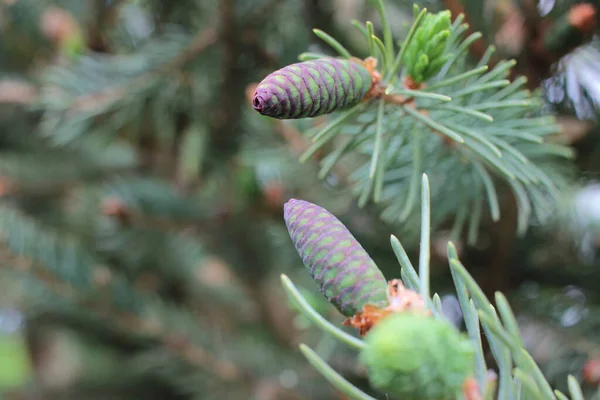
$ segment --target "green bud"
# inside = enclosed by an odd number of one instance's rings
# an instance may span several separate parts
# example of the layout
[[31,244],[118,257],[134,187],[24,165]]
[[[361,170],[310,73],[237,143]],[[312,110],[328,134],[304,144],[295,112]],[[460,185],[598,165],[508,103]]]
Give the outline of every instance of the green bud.
[[75,34],[71,37],[67,38],[60,46],[62,53],[67,57],[71,59],[75,59],[82,55],[86,48],[85,39],[81,33],[77,31],[77,34]]
[[445,321],[421,314],[400,313],[387,316],[371,329],[365,338],[367,345],[361,354],[361,358],[367,368],[369,380],[373,388],[396,398],[407,400],[444,400],[458,397],[465,381],[473,372],[473,361],[474,351],[470,340]]
[[412,76],[414,81],[417,82],[422,82],[424,79],[424,72],[427,68],[430,62],[429,61],[429,57],[425,54],[420,54],[420,56],[417,61],[415,65],[415,74],[416,75]]
[[433,16],[432,21],[432,28],[433,32],[438,32],[449,29],[451,24],[450,22],[451,18],[451,13],[449,10],[445,10],[432,15]]
[[3,360],[0,363],[0,393],[6,390],[16,389],[22,387],[28,383],[33,379],[31,361],[27,349],[27,345],[24,341],[20,333],[5,333],[0,330],[0,360]]
[[447,41],[450,35],[450,31],[444,30],[434,35],[432,39],[428,42],[426,46],[425,51],[429,58],[434,60],[439,57],[443,56]]
[[[449,11],[445,11],[434,14],[426,14],[421,24],[417,29],[412,39],[409,43],[404,56],[404,63],[407,73],[415,83],[423,83],[437,74],[443,65],[449,58],[444,53],[450,36],[451,20],[451,15]],[[444,59],[444,63],[439,61]]]

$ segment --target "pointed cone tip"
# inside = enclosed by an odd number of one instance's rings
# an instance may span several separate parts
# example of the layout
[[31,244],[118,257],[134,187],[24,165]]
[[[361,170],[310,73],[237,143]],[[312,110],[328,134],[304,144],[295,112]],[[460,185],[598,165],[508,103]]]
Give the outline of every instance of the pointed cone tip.
[[299,201],[300,200],[298,200],[294,198],[290,198],[284,205],[284,210],[292,206]]
[[308,205],[312,204],[306,201],[293,198],[290,198],[284,205],[283,209],[284,213],[284,218],[287,222],[287,220],[290,216],[290,214],[294,212],[294,210],[305,205],[310,204]]

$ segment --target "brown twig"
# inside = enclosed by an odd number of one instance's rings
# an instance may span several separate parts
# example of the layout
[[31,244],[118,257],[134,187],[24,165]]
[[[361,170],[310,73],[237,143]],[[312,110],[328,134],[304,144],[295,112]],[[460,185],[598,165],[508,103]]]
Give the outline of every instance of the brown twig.
[[97,0],[93,3],[95,19],[88,27],[87,33],[88,41],[88,46],[93,50],[97,52],[108,52],[110,49],[105,37],[106,30],[114,24],[118,16],[118,10],[125,2],[125,0],[114,0],[110,2],[103,0]]
[[119,197],[107,197],[102,199],[99,205],[101,214],[108,216],[117,218],[124,225],[134,226],[147,229],[151,229],[171,231],[172,230],[192,232],[199,232],[203,224],[210,224],[210,221],[204,219],[200,220],[187,218],[183,220],[174,221],[172,218],[148,215],[133,207],[128,207]]
[[220,40],[222,52],[222,66],[223,82],[220,89],[221,98],[217,107],[211,134],[213,148],[219,152],[228,155],[234,154],[238,146],[239,124],[241,117],[241,109],[244,100],[243,91],[245,87],[243,82],[244,70],[238,63],[238,56],[242,52],[239,31],[235,18],[235,0],[221,0],[219,9],[220,15]]

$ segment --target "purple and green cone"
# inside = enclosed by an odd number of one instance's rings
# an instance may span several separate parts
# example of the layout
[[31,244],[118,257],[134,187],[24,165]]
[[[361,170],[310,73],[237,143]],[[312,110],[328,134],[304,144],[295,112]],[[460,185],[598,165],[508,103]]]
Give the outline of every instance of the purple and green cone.
[[310,274],[320,287],[322,293],[343,315],[350,317],[361,311],[364,305],[371,304],[381,307],[387,306],[387,283],[382,273],[364,249],[341,222],[333,215],[323,208],[302,200],[291,199],[284,205],[284,218],[291,238],[305,266]]
[[350,60],[331,58],[319,59],[292,64],[270,74],[257,87],[252,102],[254,109],[263,115],[280,119],[293,119],[313,117],[329,113],[356,105],[363,99],[370,89],[372,80],[370,72],[361,64]]

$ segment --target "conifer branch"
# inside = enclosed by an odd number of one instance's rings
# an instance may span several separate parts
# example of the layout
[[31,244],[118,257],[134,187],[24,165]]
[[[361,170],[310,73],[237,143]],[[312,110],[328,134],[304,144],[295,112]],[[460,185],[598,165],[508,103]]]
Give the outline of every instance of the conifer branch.
[[[357,165],[353,176],[355,192],[359,193],[359,205],[363,206],[371,199],[383,207],[382,217],[390,222],[404,222],[409,214],[410,201],[401,214],[395,202],[398,186],[409,185],[397,177],[397,170],[405,167],[413,160],[415,165],[422,165],[433,179],[444,174],[447,166],[442,167],[444,161],[455,164],[454,172],[464,171],[463,180],[457,175],[454,181],[464,181],[470,187],[486,187],[488,208],[497,221],[501,215],[494,188],[496,178],[506,181],[519,195],[518,209],[521,222],[519,232],[523,233],[530,215],[541,220],[547,217],[552,203],[556,204],[560,179],[554,182],[532,162],[546,156],[566,165],[573,155],[569,148],[560,149],[553,144],[544,142],[542,127],[533,116],[539,113],[541,102],[522,87],[526,80],[517,80],[512,83],[507,79],[515,61],[500,62],[490,71],[481,68],[488,60],[482,59],[480,64],[474,68],[467,64],[463,52],[478,35],[474,34],[462,39],[461,34],[465,29],[458,19],[452,26],[446,16],[420,13],[425,24],[437,24],[435,29],[443,29],[438,33],[426,27],[415,28],[398,54],[387,55],[396,58],[405,58],[401,75],[404,88],[393,88],[396,76],[387,77],[385,70],[372,72],[372,89],[362,102],[346,110],[323,129],[310,134],[313,144],[301,157],[302,162],[320,151],[338,135],[346,138],[345,144],[331,152],[326,169],[330,169],[345,154],[361,153],[370,158],[361,165]],[[430,139],[424,148],[411,146],[413,129],[425,135],[431,133],[442,136],[442,140]],[[271,77],[267,77],[256,89],[254,100],[266,98]],[[471,190],[457,189],[451,193],[464,193],[461,203],[479,202]],[[423,32],[441,37],[435,48],[428,44]],[[529,214],[526,204],[532,198],[550,198],[543,203],[533,202],[533,213]],[[432,53],[431,68],[417,60],[430,60],[420,56],[420,51]],[[444,190],[452,190],[447,185],[431,195],[445,199]],[[505,131],[520,127],[519,135],[505,137]],[[378,108],[372,97],[381,99],[390,105]],[[434,225],[442,223],[445,217],[434,214]],[[536,147],[529,146],[526,142],[537,136]],[[389,140],[384,152],[381,147],[385,135]],[[405,152],[410,159],[400,159],[397,154]],[[327,41],[334,47],[340,47],[331,38]],[[297,67],[289,66],[289,74],[294,74]],[[285,68],[271,75],[287,74]],[[318,66],[319,59],[305,64]],[[436,88],[435,94],[428,91],[428,85]],[[470,236],[473,241],[476,232],[473,227]],[[522,184],[527,185],[527,191],[519,189]],[[364,128],[357,134],[356,125]],[[408,153],[409,147],[413,147],[412,154]],[[368,59],[364,65],[370,68]],[[305,111],[294,111],[300,115]]]
[[[230,362],[216,358],[193,340],[206,336],[194,330],[190,331],[196,322],[182,312],[160,301],[139,293],[135,288],[129,286],[121,277],[100,264],[92,265],[84,253],[78,253],[75,242],[66,248],[56,247],[53,251],[50,247],[36,249],[31,243],[33,232],[24,232],[18,237],[14,232],[8,235],[4,232],[2,258],[2,264],[20,273],[32,274],[58,297],[93,311],[122,329],[124,333],[151,337],[157,339],[168,349],[192,364],[216,373],[224,381],[238,381],[241,373],[237,367]],[[69,256],[79,263],[74,271],[67,265],[52,264],[36,255],[40,252],[54,251],[60,257],[62,252],[74,252]],[[40,236],[39,232],[34,240],[53,247],[51,236]],[[13,214],[12,226],[23,229],[27,225],[17,226],[25,221],[18,222],[13,218],[20,218]],[[7,223],[8,209],[4,207],[2,222]]]
[[[449,374],[455,377],[460,369],[459,337],[453,338],[452,345],[457,352],[455,358],[446,358],[442,366],[438,358],[430,365],[423,383],[419,372],[428,361],[427,351],[436,341],[426,341],[426,349],[414,351],[423,335],[435,335],[432,331],[438,329],[434,323],[413,335],[409,341],[404,335],[410,334],[410,325],[433,320],[444,321],[446,317],[439,310],[439,295],[433,294],[431,301],[438,312],[428,313],[425,308],[430,301],[428,290],[429,277],[418,276],[429,273],[429,191],[427,175],[423,175],[422,190],[421,240],[426,246],[421,248],[419,273],[412,266],[399,241],[392,239],[392,244],[402,268],[402,275],[413,287],[417,284],[425,297],[405,289],[394,292],[395,285],[402,285],[398,280],[389,281],[388,306],[383,309],[369,302],[353,316],[353,321],[358,321],[361,334],[366,322],[368,328],[360,359],[366,364],[371,385],[383,392],[420,398],[458,395],[457,382],[440,378],[441,383],[433,385],[429,377],[434,373],[445,377],[444,367],[454,363]],[[524,388],[538,400],[555,398],[553,389],[538,365],[525,349],[516,318],[503,295],[496,292],[496,307],[492,304],[477,283],[458,259],[455,245],[448,243],[448,260],[461,308],[469,333],[469,344],[465,343],[465,368],[476,375],[477,381],[470,377],[463,377],[462,393],[466,399],[481,399],[484,392],[493,396],[488,390],[488,382],[479,329],[479,324],[486,335],[499,369],[498,399],[517,397]],[[293,199],[286,206],[286,221],[290,235],[316,283],[323,286],[322,274],[315,275],[314,262],[318,259],[317,268],[332,268],[338,276],[355,275],[346,281],[346,286],[326,285],[328,289],[324,294],[334,306],[338,298],[361,288],[365,280],[355,280],[368,266],[357,269],[328,257],[346,246],[343,241],[326,240],[333,232],[339,237],[347,234],[343,228],[328,233],[333,222],[323,225],[321,221],[306,217],[316,206]],[[343,379],[311,350],[302,344],[301,349],[315,368],[333,385],[354,398],[361,399],[370,397]],[[320,321],[317,325],[321,330],[336,332],[334,328],[314,312],[299,292],[292,292],[295,300],[305,305],[298,309],[314,321]],[[575,379],[569,379],[570,392],[580,397],[581,388]],[[403,308],[398,304],[411,304],[409,298],[421,305],[418,309]],[[281,281],[289,292],[294,285],[284,276]],[[437,334],[438,340],[445,340],[442,323]],[[412,352],[407,365],[399,356]],[[352,250],[354,254],[364,251],[357,243]],[[334,333],[338,340],[349,341],[340,333]],[[355,298],[346,300],[345,304],[359,300]],[[389,354],[399,349],[403,352],[396,355]],[[477,370],[473,371],[473,354]],[[321,215],[327,215],[326,211],[321,209]],[[317,250],[305,252],[305,248]],[[425,311],[424,315],[417,310]]]

